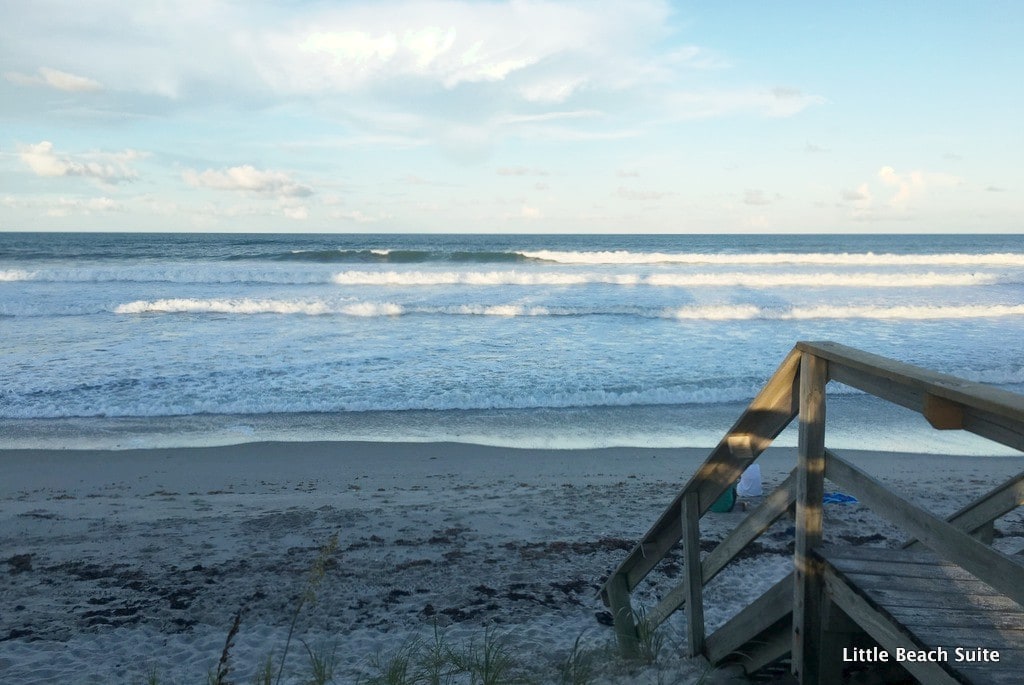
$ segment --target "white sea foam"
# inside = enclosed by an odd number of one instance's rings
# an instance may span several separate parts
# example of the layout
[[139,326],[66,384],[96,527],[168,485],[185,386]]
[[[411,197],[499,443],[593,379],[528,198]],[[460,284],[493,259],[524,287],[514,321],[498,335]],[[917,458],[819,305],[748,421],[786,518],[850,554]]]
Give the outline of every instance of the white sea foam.
[[938,273],[932,272],[915,274],[871,273],[700,273],[678,274],[616,274],[553,272],[534,273],[510,270],[481,272],[366,271],[352,270],[334,274],[331,280],[338,285],[379,286],[432,286],[449,285],[500,286],[504,285],[533,286],[541,285],[560,286],[603,284],[634,286],[639,285],[671,287],[736,287],[761,288],[784,287],[917,287],[982,285],[999,282],[999,277],[992,274],[970,273]]
[[591,283],[609,282],[591,274],[553,273],[531,273],[512,271],[468,272],[449,271],[443,272],[403,271],[345,271],[334,275],[331,280],[338,285],[410,286],[463,285],[494,286],[501,285],[581,285]]
[[391,302],[357,302],[334,303],[321,300],[235,299],[209,299],[177,298],[147,301],[139,300],[116,306],[113,311],[118,314],[169,313],[209,313],[246,315],[261,314],[340,315],[366,317],[391,317],[409,314],[432,315],[520,317],[610,315],[715,321],[760,319],[769,320],[840,319],[955,319],[1024,316],[1024,305],[968,305],[946,306],[920,305],[879,306],[833,305],[786,307],[763,307],[751,304],[697,305],[664,308],[635,306],[594,307],[503,304],[468,304],[440,306],[405,305]]
[[149,301],[141,300],[119,305],[113,311],[118,314],[166,313],[210,313],[233,314],[292,314],[321,315],[331,313],[327,305],[320,301],[261,300],[248,298],[234,299],[210,299],[174,298]]
[[729,320],[758,319],[769,320],[844,319],[896,319],[911,320],[989,318],[1016,316],[1024,316],[1024,305],[1013,305],[913,306],[834,306],[828,305],[785,308],[764,308],[751,305],[730,305],[726,306],[691,306],[665,310],[665,315],[676,319]]
[[20,269],[0,270],[0,282],[30,281],[67,283],[153,282],[211,284],[260,283],[288,285],[314,284],[332,282],[338,285],[367,286],[404,286],[408,287],[457,285],[474,286],[567,286],[602,285],[681,287],[736,287],[759,288],[790,287],[843,287],[876,288],[984,285],[1023,279],[1004,274],[970,273],[788,273],[731,272],[725,273],[657,273],[653,274],[623,273],[608,274],[604,273],[508,270],[478,271],[404,271],[350,270],[329,274],[318,268],[251,268],[232,265],[197,268],[193,265],[164,266],[94,267],[54,269],[50,268],[29,271]]
[[23,270],[14,269],[12,270],[0,270],[0,282],[9,282],[26,281],[35,279],[36,273]]
[[954,253],[932,254],[820,253],[678,253],[611,251],[563,251],[543,250],[521,252],[527,258],[566,264],[692,264],[747,265],[797,264],[871,266],[929,265],[1004,266],[1024,266],[1024,253],[1000,253],[978,254]]
[[991,274],[967,273],[952,273],[946,274],[933,272],[914,274],[876,273],[864,272],[859,273],[744,273],[698,274],[653,274],[643,279],[642,283],[655,286],[697,287],[701,286],[762,288],[783,287],[830,287],[891,288],[983,285],[999,282],[999,277]]

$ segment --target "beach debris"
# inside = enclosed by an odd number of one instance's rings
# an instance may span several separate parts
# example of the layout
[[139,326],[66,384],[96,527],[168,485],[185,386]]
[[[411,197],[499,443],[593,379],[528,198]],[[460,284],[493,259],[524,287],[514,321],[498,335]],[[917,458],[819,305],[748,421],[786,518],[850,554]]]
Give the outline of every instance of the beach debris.
[[12,555],[7,561],[9,567],[9,573],[13,574],[27,572],[32,570],[32,555],[29,554]]

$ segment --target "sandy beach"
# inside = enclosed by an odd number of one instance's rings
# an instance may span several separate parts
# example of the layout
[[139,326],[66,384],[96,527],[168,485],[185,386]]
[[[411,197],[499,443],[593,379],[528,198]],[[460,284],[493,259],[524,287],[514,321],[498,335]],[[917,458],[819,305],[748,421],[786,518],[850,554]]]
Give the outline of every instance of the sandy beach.
[[[613,630],[596,620],[603,607],[595,591],[708,453],[698,449],[515,450],[450,443],[255,443],[227,447],[120,451],[8,451],[0,453],[0,547],[5,565],[0,586],[0,681],[24,683],[140,683],[155,674],[161,682],[200,682],[215,667],[236,611],[245,608],[232,654],[233,677],[247,683],[268,654],[280,655],[297,603],[322,546],[337,534],[338,548],[329,555],[315,603],[301,609],[295,635],[313,648],[335,650],[335,682],[355,682],[375,674],[375,663],[415,638],[441,633],[454,644],[481,639],[486,629],[506,640],[534,679],[553,683],[576,641],[608,662],[597,682],[693,682],[701,676],[700,665],[681,657],[685,633],[678,616],[663,627],[664,643],[655,664],[624,664],[612,654]],[[853,461],[938,514],[947,514],[1024,467],[1024,458],[989,458],[852,452]],[[758,547],[708,586],[705,600],[708,626],[713,629],[788,570],[792,532],[784,519],[760,539]],[[902,537],[858,503],[826,506],[826,537],[855,544],[895,545]],[[678,582],[679,565],[670,559],[637,591],[636,604],[649,606]],[[782,480],[794,462],[793,450],[771,450],[760,459],[766,489]],[[1018,514],[998,521],[996,547],[1012,553],[1024,546],[1024,526]],[[702,537],[712,545],[744,516],[736,512],[703,518]],[[308,658],[297,640],[288,659],[291,682],[301,682]]]

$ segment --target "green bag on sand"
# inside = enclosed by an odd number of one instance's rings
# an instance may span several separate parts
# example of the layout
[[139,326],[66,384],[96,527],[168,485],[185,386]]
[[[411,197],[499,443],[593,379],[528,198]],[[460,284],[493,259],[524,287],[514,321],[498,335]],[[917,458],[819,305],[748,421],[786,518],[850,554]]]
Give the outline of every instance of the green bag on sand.
[[710,506],[710,511],[717,513],[728,513],[732,511],[735,505],[737,496],[735,486],[731,486]]

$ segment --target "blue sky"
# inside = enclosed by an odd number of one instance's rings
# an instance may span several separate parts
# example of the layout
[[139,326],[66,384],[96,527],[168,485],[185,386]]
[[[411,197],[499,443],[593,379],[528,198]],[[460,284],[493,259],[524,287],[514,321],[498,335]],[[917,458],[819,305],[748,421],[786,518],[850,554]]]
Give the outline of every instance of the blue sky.
[[722,232],[1021,232],[1024,227],[1024,47],[1024,3],[1014,2],[550,2],[92,2],[0,1],[0,230],[92,230],[643,233]]

